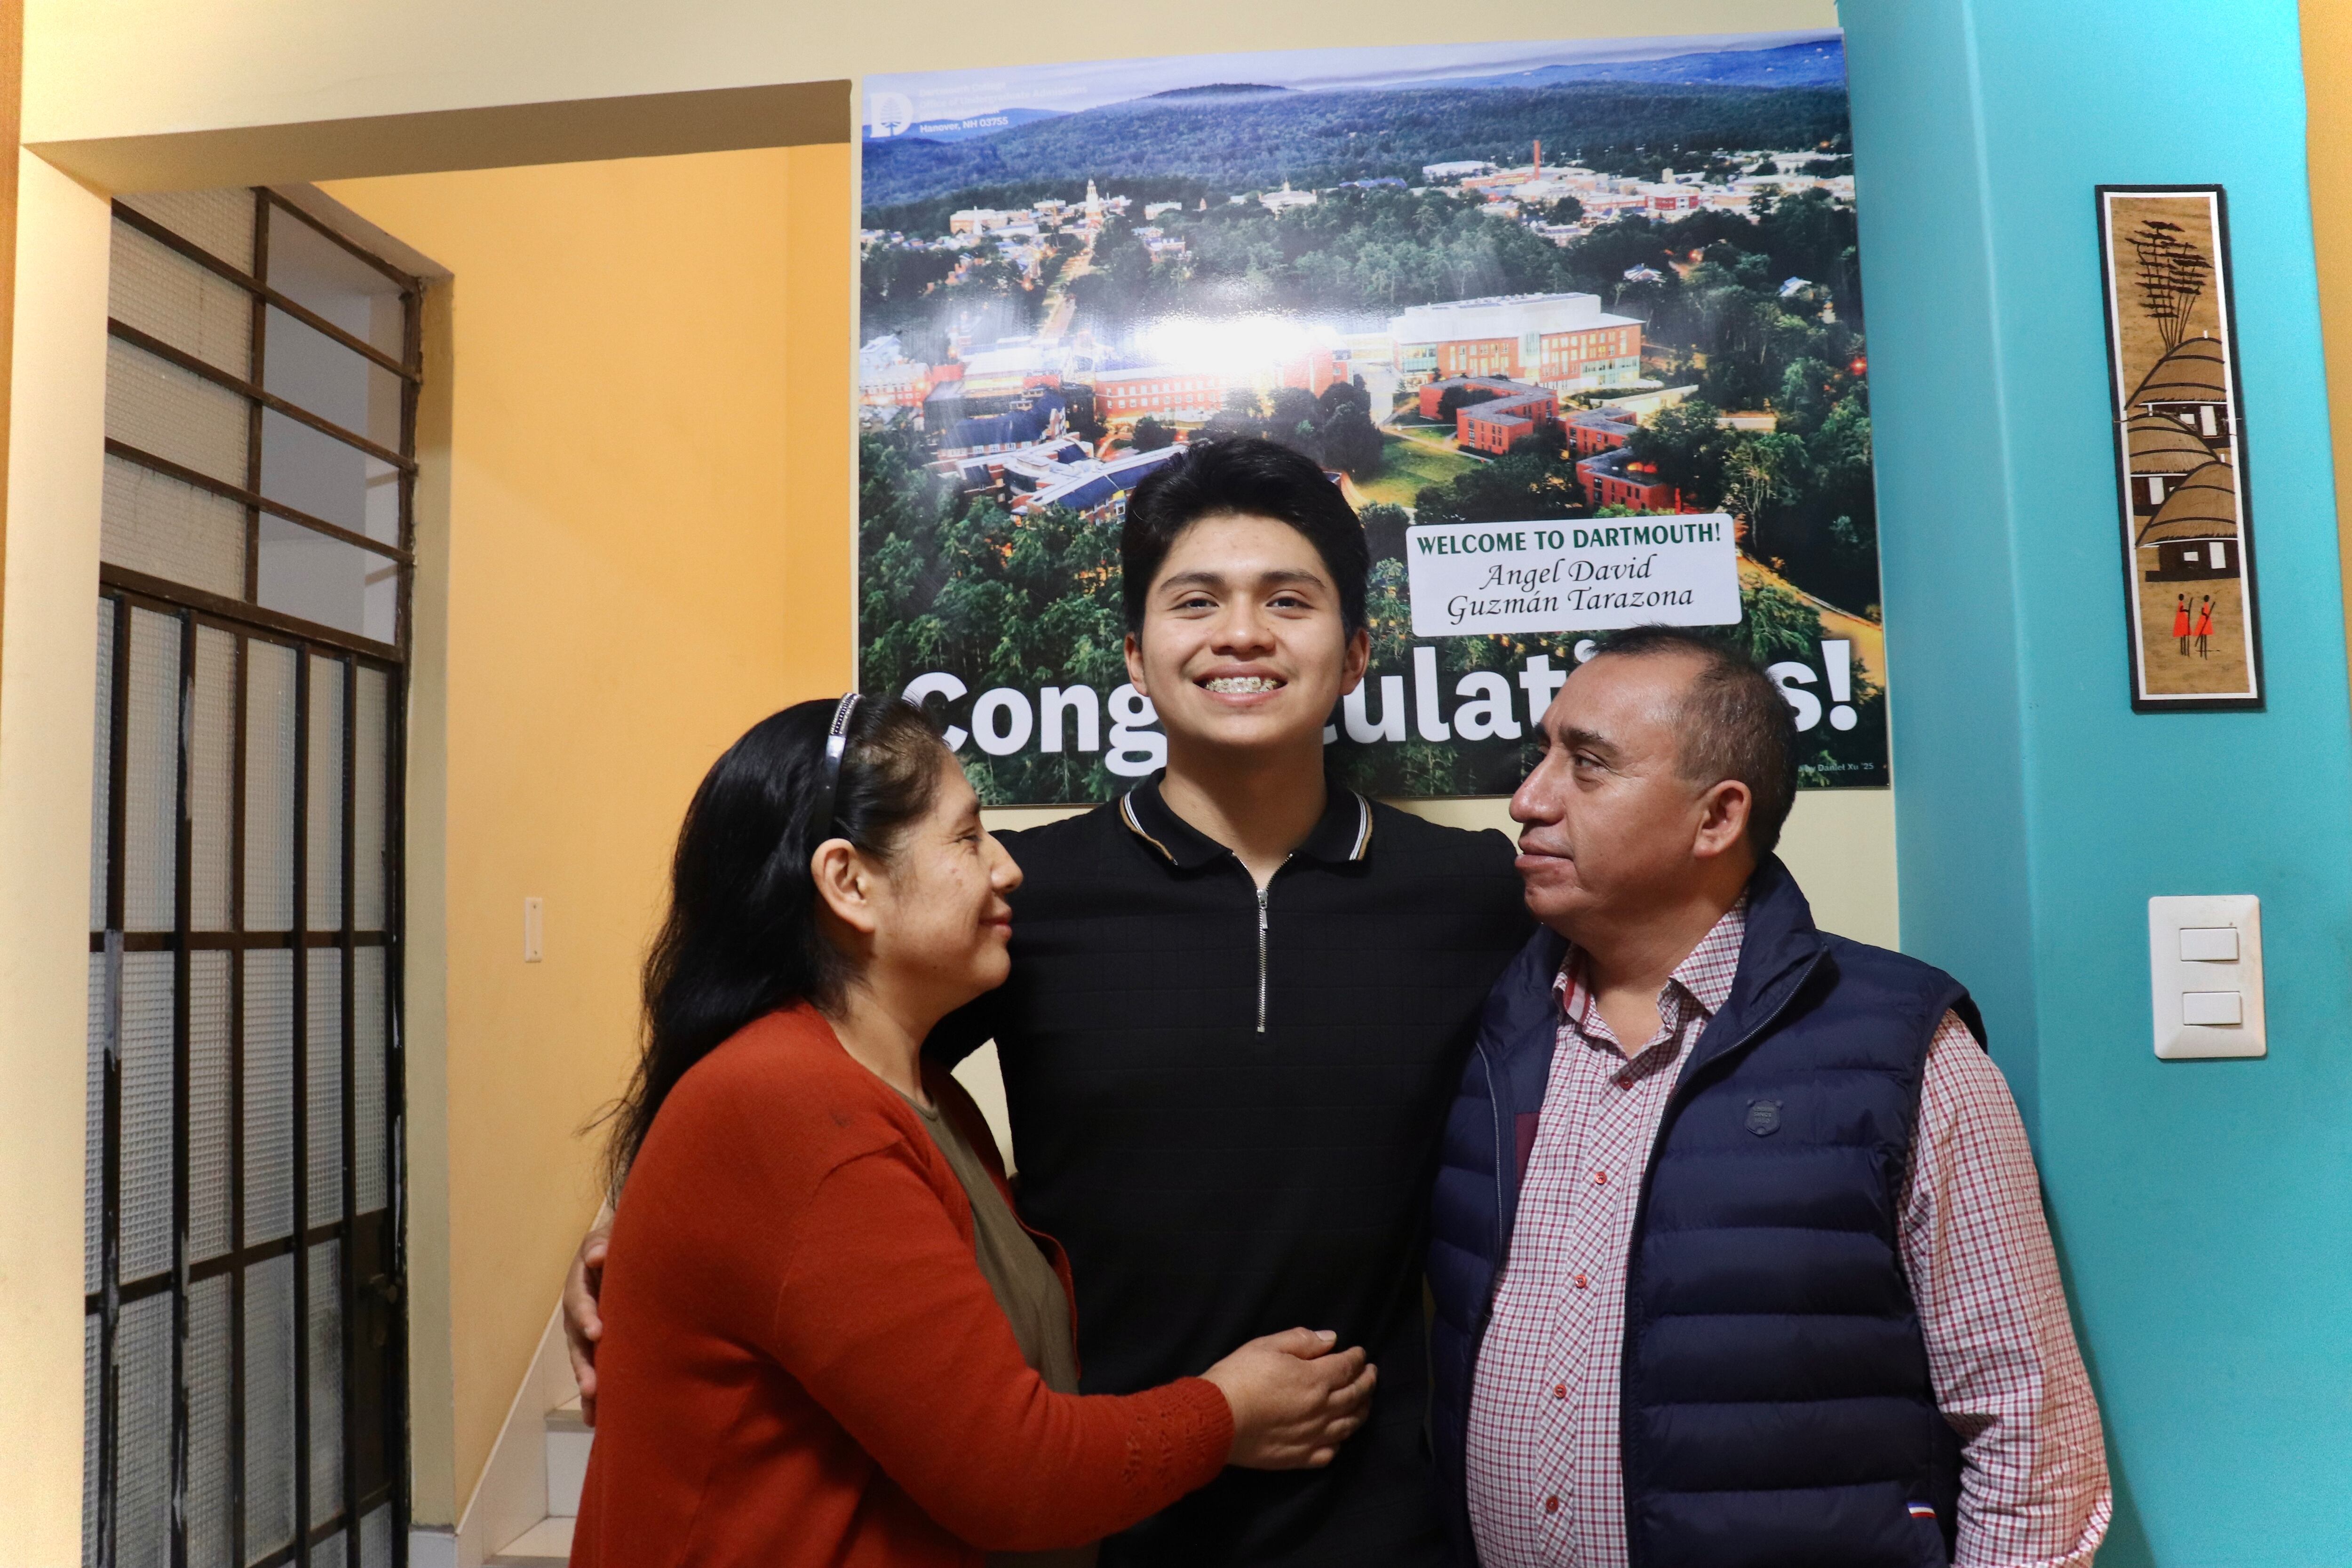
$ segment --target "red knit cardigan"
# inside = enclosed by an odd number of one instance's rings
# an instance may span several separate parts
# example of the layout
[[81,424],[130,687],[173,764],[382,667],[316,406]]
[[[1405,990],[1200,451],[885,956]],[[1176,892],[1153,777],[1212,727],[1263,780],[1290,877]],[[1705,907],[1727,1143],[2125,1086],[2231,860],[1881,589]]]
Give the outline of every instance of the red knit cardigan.
[[[665,1101],[627,1178],[603,1280],[597,1433],[576,1525],[572,1568],[650,1568],[657,1563],[803,1568],[981,1568],[983,1552],[1075,1547],[1129,1527],[1216,1476],[1232,1441],[1231,1414],[1219,1389],[1195,1377],[1126,1397],[1056,1395],[1028,1368],[975,1260],[972,1212],[953,1171],[905,1101],[845,1052],[823,1017],[804,1005],[752,1023],[689,1071]],[[993,1143],[970,1098],[944,1073],[930,1073],[926,1087],[995,1168]]]

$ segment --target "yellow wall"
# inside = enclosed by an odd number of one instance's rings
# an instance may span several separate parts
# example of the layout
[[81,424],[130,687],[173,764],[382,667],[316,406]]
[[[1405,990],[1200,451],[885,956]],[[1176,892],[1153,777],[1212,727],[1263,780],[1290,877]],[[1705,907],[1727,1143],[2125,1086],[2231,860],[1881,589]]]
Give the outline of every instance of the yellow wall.
[[2342,566],[2345,574],[2347,638],[2352,638],[2352,0],[2305,0],[2301,7],[2312,216],[2329,387]]
[[[470,1491],[546,1320],[572,1247],[598,1205],[587,1123],[620,1088],[635,1043],[635,971],[657,910],[667,851],[688,795],[713,757],[751,722],[785,702],[839,689],[848,674],[845,621],[794,606],[845,596],[846,331],[802,297],[846,279],[828,244],[803,266],[794,234],[846,202],[845,152],[836,146],[347,182],[328,193],[446,268],[446,357],[426,370],[446,399],[446,501],[423,546],[446,571],[420,605],[419,687],[413,721],[413,899],[420,928],[408,975],[416,1057],[445,1045],[446,1079],[412,1091],[413,1148],[446,1116],[446,1185],[439,1215],[420,1181],[410,1237],[417,1283],[417,1519],[447,1522]],[[521,900],[545,898],[545,961],[521,962]],[[446,931],[446,973],[436,975],[427,927]],[[455,1324],[446,1352],[425,1342]]]
[[873,72],[942,69],[1161,53],[1741,31],[1837,26],[1834,0],[1559,0],[1537,9],[1436,7],[1413,0],[1268,6],[1253,0],[1199,0],[1183,12],[1181,30],[1035,26],[954,0],[901,0],[881,6],[779,4],[774,0],[678,0],[653,8],[637,0],[346,0],[342,5],[280,5],[245,0],[26,0],[24,135],[32,143],[206,130],[856,77]]
[[26,237],[16,272],[9,521],[0,659],[0,1103],[8,1118],[0,1136],[0,1564],[60,1565],[79,1562],[81,1436],[84,1105],[89,816],[109,218],[105,201],[26,153],[20,160],[19,233]]

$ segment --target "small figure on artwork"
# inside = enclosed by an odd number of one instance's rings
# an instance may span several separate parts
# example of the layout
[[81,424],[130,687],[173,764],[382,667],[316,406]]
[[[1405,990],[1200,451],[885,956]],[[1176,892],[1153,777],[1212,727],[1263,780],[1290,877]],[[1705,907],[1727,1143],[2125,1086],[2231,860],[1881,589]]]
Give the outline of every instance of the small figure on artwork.
[[2185,593],[2178,596],[2176,615],[2174,618],[2174,635],[2179,640],[2179,652],[2185,657],[2190,652],[2191,617]]
[[2195,634],[2197,656],[2201,658],[2210,658],[2210,637],[2212,630],[2213,603],[2211,595],[2206,595],[2202,599],[2196,623]]

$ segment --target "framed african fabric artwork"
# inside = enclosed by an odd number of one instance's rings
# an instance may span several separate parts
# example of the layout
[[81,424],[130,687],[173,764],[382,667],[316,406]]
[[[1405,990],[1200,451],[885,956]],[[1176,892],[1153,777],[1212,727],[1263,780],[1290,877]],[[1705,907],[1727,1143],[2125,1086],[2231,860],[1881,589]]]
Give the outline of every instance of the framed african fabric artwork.
[[2244,426],[2236,360],[2225,195],[2221,186],[2099,186],[2096,191],[2105,286],[2133,708],[2140,712],[2261,709],[2263,688]]

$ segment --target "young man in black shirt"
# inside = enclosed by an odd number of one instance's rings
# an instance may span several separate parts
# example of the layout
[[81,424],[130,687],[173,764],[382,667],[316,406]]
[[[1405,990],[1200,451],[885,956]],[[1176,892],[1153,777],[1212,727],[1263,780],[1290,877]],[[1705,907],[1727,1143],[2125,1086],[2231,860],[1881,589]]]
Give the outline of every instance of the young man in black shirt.
[[[1129,679],[1154,702],[1169,745],[1165,775],[1087,815],[1001,837],[1022,867],[1008,984],[940,1026],[929,1048],[950,1061],[996,1040],[1020,1168],[1023,1216],[1066,1245],[1075,1270],[1084,1391],[1123,1394],[1201,1370],[1243,1340],[1305,1323],[1367,1347],[1382,1378],[1370,1422],[1327,1469],[1284,1473],[1234,1471],[1103,1548],[1102,1568],[1436,1568],[1448,1552],[1423,1437],[1426,1376],[1420,1279],[1437,1137],[1487,991],[1530,932],[1507,837],[1436,826],[1328,782],[1321,761],[1325,721],[1367,667],[1366,542],[1352,510],[1311,460],[1268,442],[1199,446],[1137,488],[1122,531]],[[567,1289],[567,1318],[584,1388],[593,1386],[594,1233]]]

